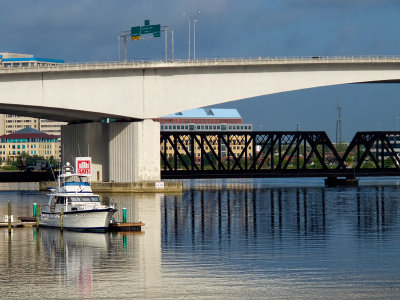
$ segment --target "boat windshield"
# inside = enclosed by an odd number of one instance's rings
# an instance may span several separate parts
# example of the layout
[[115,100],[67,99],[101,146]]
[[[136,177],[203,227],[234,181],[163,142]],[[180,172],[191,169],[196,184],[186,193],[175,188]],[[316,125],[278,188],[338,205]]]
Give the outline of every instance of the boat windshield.
[[68,197],[70,198],[70,202],[99,202],[99,200],[97,196],[82,196],[80,197]]
[[87,185],[89,185],[88,178],[87,176],[83,176],[73,175],[71,176],[66,176],[63,178],[63,182],[67,185],[69,185],[71,183],[79,183]]

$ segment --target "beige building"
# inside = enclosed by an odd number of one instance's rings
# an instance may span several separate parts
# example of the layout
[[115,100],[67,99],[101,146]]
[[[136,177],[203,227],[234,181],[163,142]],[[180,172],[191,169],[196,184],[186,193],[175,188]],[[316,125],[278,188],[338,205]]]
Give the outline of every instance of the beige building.
[[7,114],[0,114],[0,134],[9,134],[22,129],[28,127],[48,133],[48,134],[61,135],[61,126],[68,124],[65,122],[54,121],[43,119],[33,118],[13,115]]
[[26,154],[32,156],[41,156],[48,160],[51,157],[59,159],[60,155],[59,136],[50,134],[28,127],[13,133],[0,135],[0,158],[2,162],[6,162],[8,160],[15,161],[17,157],[25,153]]

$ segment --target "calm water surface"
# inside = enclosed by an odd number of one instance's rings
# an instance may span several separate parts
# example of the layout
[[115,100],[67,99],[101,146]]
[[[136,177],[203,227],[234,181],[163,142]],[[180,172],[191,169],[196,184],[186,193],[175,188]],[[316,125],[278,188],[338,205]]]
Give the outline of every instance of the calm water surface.
[[[114,201],[118,208],[127,207],[129,221],[142,221],[146,224],[142,233],[95,234],[43,229],[16,228],[10,236],[6,228],[0,228],[0,299],[38,299],[49,298],[74,299],[78,298],[111,299],[131,298],[150,299],[194,298],[209,299],[223,298],[240,299],[268,298],[321,299],[395,299],[400,297],[400,180],[384,179],[363,179],[359,188],[325,188],[321,179],[218,181],[189,181],[184,184],[191,188],[181,195],[127,194],[101,195],[104,202]],[[0,192],[0,217],[7,213],[7,200],[12,202],[14,216],[31,216],[33,201],[44,205],[47,201],[46,194],[31,192]],[[115,219],[122,219],[119,211]]]

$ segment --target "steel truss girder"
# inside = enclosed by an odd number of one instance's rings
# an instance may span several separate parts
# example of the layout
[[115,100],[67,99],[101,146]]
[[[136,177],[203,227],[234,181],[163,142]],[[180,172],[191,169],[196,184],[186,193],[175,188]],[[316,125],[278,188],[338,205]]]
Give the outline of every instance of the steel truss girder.
[[[320,131],[270,132],[250,132],[161,132],[160,145],[163,146],[161,152],[162,178],[229,177],[272,177],[341,176],[348,176],[352,173],[359,176],[376,176],[380,174],[388,176],[400,175],[400,159],[395,149],[400,147],[400,132],[357,132],[343,155],[339,155],[336,149],[325,132]],[[356,159],[356,164],[354,168],[346,167],[346,162],[354,153],[357,148]],[[367,162],[373,163],[373,167],[365,168]]]

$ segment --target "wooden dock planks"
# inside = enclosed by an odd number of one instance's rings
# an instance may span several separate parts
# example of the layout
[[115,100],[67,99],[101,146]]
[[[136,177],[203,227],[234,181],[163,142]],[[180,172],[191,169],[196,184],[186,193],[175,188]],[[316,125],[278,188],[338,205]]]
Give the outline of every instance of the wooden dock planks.
[[140,222],[128,222],[124,223],[111,223],[109,226],[109,231],[114,232],[120,232],[137,231],[141,231],[141,227],[145,225],[144,223]]
[[[21,227],[34,227],[36,224],[36,222],[12,222],[11,225],[12,228]],[[9,227],[7,222],[0,222],[0,228],[4,227],[5,228]]]

